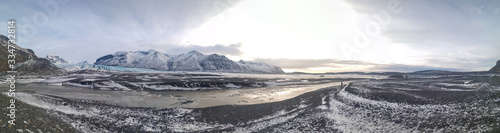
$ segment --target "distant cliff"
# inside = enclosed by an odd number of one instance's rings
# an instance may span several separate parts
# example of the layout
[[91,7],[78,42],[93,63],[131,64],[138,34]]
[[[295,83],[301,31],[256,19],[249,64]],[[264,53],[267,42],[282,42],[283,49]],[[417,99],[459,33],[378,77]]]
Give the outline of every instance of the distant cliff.
[[495,66],[488,71],[495,72],[500,72],[500,60],[497,61]]

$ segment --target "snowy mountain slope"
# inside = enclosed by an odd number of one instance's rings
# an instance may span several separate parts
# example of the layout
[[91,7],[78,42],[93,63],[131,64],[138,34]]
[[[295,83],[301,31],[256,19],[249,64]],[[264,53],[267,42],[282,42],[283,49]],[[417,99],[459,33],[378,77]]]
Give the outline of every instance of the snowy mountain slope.
[[17,64],[15,70],[19,72],[20,73],[32,75],[64,75],[68,73],[66,71],[62,69],[57,67],[48,60],[46,59],[40,58],[38,59],[31,59],[21,63]]
[[279,67],[263,63],[247,61],[240,60],[238,63],[241,66],[245,68],[243,69],[251,70],[252,73],[284,73],[284,71]]
[[[229,59],[222,55],[212,54],[213,55],[208,55],[205,59],[201,61],[200,65],[204,67],[205,70],[210,71],[248,71],[233,61]],[[271,71],[270,73],[272,73]]]
[[146,51],[128,51],[130,52],[121,51],[98,58],[95,63],[97,65],[112,66],[116,66],[132,68],[143,68],[156,70],[169,71],[193,71],[216,72],[227,72],[250,73],[284,73],[280,68],[272,65],[261,63],[245,61],[236,62],[229,59],[223,55],[214,54],[208,55],[199,52],[194,50],[189,52],[178,55],[170,55],[166,54],[153,50]]
[[90,64],[86,61],[83,61],[85,62],[81,62],[72,64],[57,64],[56,63],[57,67],[62,68],[69,72],[73,72],[83,70],[90,70],[101,71],[110,72],[108,71],[117,72],[161,72],[158,70],[156,70],[144,68],[132,68],[116,66],[110,66],[100,65]]
[[50,54],[46,56],[45,59],[49,60],[51,63],[56,64],[66,64],[70,63],[61,57],[59,56],[55,56]]
[[138,61],[134,66],[138,68],[144,68],[158,70],[168,70],[169,68],[168,60],[169,62],[172,58],[165,54],[158,52],[159,51],[150,50],[144,57],[139,60]]
[[191,52],[181,54],[175,57],[172,61],[172,68],[169,70],[174,71],[199,71],[204,69],[200,66],[200,61],[206,58],[207,57],[203,54],[197,51],[189,51]]
[[94,70],[92,66],[94,64],[90,64],[86,61],[83,61],[83,62],[68,64],[55,64],[57,67],[62,68],[69,72],[74,71],[81,70],[85,69]]

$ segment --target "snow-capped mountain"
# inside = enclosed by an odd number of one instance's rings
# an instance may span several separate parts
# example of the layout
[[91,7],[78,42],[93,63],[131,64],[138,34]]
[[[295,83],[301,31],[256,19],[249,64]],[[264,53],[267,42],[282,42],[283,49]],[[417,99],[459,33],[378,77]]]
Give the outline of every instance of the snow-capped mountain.
[[117,66],[133,68],[142,68],[158,70],[169,71],[194,71],[217,72],[230,72],[253,73],[284,73],[281,68],[271,65],[262,63],[243,61],[236,62],[229,59],[223,55],[214,54],[206,55],[194,50],[189,52],[178,55],[172,55],[166,54],[153,50],[146,51],[128,51],[130,52],[121,51],[98,58],[95,63],[96,65]]
[[49,60],[51,63],[56,64],[68,64],[68,61],[64,60],[62,57],[58,56],[50,55],[50,54],[46,56],[45,59]]
[[173,58],[169,56],[169,55],[161,53],[157,51],[153,50],[148,50],[150,51],[143,51],[129,52],[121,51],[98,58],[94,64],[98,65],[117,66],[135,68],[143,68],[159,70],[169,70],[169,61]]
[[110,71],[117,72],[158,72],[158,70],[147,69],[141,68],[119,67],[121,66],[110,66],[102,65],[90,64],[86,61],[81,62],[68,64],[57,64],[56,63],[57,67],[62,68],[69,72],[74,72],[83,70],[102,71],[106,72]]

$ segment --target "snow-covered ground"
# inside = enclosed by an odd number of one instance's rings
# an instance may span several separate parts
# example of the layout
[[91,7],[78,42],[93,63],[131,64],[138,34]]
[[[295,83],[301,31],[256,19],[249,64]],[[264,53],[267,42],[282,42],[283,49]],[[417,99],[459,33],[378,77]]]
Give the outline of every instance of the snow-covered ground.
[[[329,74],[322,75],[306,74],[296,75],[216,73],[163,73],[99,72],[101,73],[84,73],[65,76],[45,78],[20,78],[16,91],[17,99],[34,106],[57,112],[56,116],[69,123],[76,129],[83,132],[202,132],[206,131],[219,132],[227,131],[232,132],[489,132],[500,126],[500,76],[484,74],[444,75],[413,75],[409,74],[408,78],[388,78],[388,75],[350,74]],[[339,88],[342,81],[345,88]],[[190,91],[171,91],[177,89]],[[214,85],[209,88],[203,85]]]

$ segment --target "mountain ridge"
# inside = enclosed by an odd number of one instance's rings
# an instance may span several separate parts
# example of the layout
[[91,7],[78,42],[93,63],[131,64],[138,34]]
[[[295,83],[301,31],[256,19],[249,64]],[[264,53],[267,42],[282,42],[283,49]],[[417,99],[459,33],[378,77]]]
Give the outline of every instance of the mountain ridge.
[[488,71],[492,72],[500,72],[500,61],[499,59],[496,63],[497,64]]
[[62,57],[49,54],[50,55],[45,55],[47,56],[43,58],[46,59],[50,61],[51,63],[56,64],[66,64],[70,63],[63,58]]
[[195,50],[177,55],[166,54],[155,50],[149,50],[147,51],[120,51],[110,54],[98,58],[94,64],[98,65],[115,66],[134,68],[142,68],[167,71],[192,71],[215,72],[226,72],[249,73],[284,73],[284,71],[279,67],[267,64],[248,61],[240,61],[236,62],[223,55],[215,54],[206,55],[200,52]]
[[[37,57],[33,50],[21,47],[16,44],[8,44],[9,38],[3,35],[0,35],[0,45],[2,46],[0,49],[0,57],[8,57],[9,54],[11,54],[8,50],[8,45],[10,45],[11,49],[14,49],[15,61],[15,65],[14,70],[18,71],[19,73],[33,75],[61,75],[67,73],[62,69],[58,68],[49,61],[45,59]],[[0,73],[3,73],[7,71],[12,70],[7,62],[7,58],[0,58]]]

